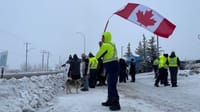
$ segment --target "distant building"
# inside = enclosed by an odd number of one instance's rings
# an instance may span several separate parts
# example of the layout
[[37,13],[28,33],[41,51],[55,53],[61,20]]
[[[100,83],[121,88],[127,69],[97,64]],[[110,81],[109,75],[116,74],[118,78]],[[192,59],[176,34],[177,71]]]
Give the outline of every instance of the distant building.
[[0,52],[0,67],[6,67],[7,63],[7,61],[8,51],[2,51],[4,52]]

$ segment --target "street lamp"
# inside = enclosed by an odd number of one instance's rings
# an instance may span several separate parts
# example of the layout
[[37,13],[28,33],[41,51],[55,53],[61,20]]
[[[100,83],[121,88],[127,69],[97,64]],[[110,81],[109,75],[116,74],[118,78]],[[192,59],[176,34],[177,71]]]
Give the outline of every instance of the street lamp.
[[121,59],[123,56],[123,50],[124,46],[121,46]]
[[76,33],[81,35],[83,38],[84,51],[84,55],[86,52],[86,38],[84,34],[85,33],[80,32],[76,32]]

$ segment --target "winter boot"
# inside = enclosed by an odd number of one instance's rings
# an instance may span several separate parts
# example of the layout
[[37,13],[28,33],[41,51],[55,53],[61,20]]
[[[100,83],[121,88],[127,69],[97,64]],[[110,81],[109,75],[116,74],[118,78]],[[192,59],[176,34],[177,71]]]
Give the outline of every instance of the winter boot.
[[119,98],[114,98],[116,97],[112,98],[111,102],[112,102],[110,107],[108,108],[112,111],[116,111],[121,109],[119,102]]
[[82,88],[81,91],[88,91],[88,89],[86,88]]
[[178,87],[177,84],[172,84],[172,87]]
[[111,106],[112,105],[110,100],[105,101],[107,102],[102,102],[102,106]]
[[155,87],[159,87],[159,85],[158,84],[154,84]]
[[166,83],[168,84],[164,84],[164,86],[170,86],[170,84]]
[[108,108],[112,111],[117,111],[121,109],[119,102],[120,101],[117,101],[113,102],[113,104]]

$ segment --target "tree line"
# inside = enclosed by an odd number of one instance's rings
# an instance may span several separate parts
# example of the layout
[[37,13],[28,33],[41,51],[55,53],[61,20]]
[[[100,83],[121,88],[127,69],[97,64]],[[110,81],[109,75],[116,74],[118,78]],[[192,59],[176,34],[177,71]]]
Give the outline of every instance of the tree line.
[[[142,60],[140,63],[140,71],[143,72],[147,72],[152,71],[152,67],[153,59],[157,57],[159,53],[158,50],[156,41],[155,36],[151,36],[151,38],[150,39],[146,39],[145,35],[143,33],[143,37],[141,41],[139,41],[138,46],[135,50],[135,54],[139,57],[143,59]],[[127,48],[127,53],[126,51],[124,57],[128,58],[134,56],[132,52],[131,53],[130,43],[129,41]]]

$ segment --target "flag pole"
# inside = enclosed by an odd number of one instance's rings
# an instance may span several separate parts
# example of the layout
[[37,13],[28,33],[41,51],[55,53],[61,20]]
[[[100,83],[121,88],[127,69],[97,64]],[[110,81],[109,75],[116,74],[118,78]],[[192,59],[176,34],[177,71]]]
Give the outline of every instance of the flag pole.
[[157,56],[159,56],[159,36],[157,34]]
[[104,31],[105,33],[109,22],[109,19],[108,19],[104,29]]
[[[108,19],[104,28],[104,32],[106,32],[109,22],[110,18],[116,13],[113,13]],[[117,11],[118,13],[118,11],[123,9],[125,6],[123,7]]]
[[110,18],[114,15],[112,14],[108,19],[105,26],[104,31],[105,32],[106,32],[109,22]]

